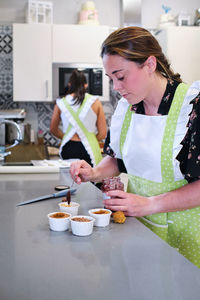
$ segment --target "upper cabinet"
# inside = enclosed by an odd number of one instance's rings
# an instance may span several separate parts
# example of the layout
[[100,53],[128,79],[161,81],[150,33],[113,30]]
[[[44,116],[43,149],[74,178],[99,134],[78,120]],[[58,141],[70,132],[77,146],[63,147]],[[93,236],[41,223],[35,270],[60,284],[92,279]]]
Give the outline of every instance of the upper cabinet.
[[96,64],[102,64],[102,61],[100,57],[100,51],[102,43],[109,33],[109,26],[75,25],[61,25],[39,24],[13,24],[13,101],[53,101],[52,92],[52,63],[75,63]]
[[13,101],[52,101],[52,49],[51,45],[52,37],[52,30],[51,25],[43,24],[14,24],[13,27]]
[[71,63],[102,63],[100,56],[101,45],[109,33],[109,26],[102,26],[80,25],[53,25],[53,32],[52,36],[53,42],[53,61],[58,63],[62,62]]
[[156,37],[160,44],[164,53],[168,59],[174,71],[179,73],[183,81],[189,84],[197,80],[199,80],[200,76],[200,69],[199,65],[200,57],[200,26],[171,26],[161,30]]

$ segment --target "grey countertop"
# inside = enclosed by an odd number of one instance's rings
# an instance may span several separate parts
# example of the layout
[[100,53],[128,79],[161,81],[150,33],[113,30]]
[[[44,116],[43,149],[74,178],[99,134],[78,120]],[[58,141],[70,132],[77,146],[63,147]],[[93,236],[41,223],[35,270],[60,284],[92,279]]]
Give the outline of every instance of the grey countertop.
[[[178,300],[199,299],[200,291],[200,270],[159,238],[136,219],[130,216],[123,225],[111,223],[107,228],[94,228],[92,236],[82,237],[73,236],[70,231],[62,232],[54,232],[49,230],[47,216],[48,212],[57,211],[60,198],[48,200],[16,208],[16,203],[54,192],[54,187],[59,183],[65,183],[70,184],[71,180],[66,172],[58,174],[26,174],[0,175],[0,282],[0,300],[58,300],[62,299],[73,300],[111,300],[127,299],[146,300]],[[88,209],[102,206],[102,193],[90,183],[84,183],[77,187],[77,191],[72,200],[80,203],[80,214],[87,214]]]

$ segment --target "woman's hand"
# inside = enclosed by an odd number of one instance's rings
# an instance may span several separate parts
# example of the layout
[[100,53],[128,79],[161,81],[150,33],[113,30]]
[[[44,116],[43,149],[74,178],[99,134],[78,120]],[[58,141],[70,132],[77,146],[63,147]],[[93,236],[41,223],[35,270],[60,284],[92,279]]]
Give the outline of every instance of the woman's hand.
[[71,163],[70,170],[70,174],[72,178],[77,184],[81,184],[81,182],[84,182],[91,181],[93,177],[93,169],[86,161],[82,160],[78,160],[76,161]]
[[148,215],[154,213],[155,206],[152,198],[145,197],[134,194],[128,193],[118,190],[113,190],[115,191],[110,191],[106,193],[111,199],[107,199],[103,201],[104,204],[106,208],[115,211],[123,211],[126,216],[132,216],[139,217]]
[[109,156],[105,156],[98,165],[92,168],[86,161],[82,160],[78,160],[72,163],[71,162],[70,172],[71,176],[74,180],[75,182],[79,184],[82,182],[92,181],[95,182],[101,182],[103,178],[105,178],[113,176],[117,176],[119,173],[118,167],[116,159],[113,158]]

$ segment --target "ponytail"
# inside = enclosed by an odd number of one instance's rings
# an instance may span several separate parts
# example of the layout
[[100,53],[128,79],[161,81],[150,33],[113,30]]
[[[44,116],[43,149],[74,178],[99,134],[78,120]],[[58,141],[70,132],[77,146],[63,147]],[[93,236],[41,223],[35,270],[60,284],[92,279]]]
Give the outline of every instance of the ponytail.
[[83,72],[76,69],[72,72],[68,84],[68,89],[67,94],[74,94],[74,105],[77,105],[75,104],[81,105],[85,97],[86,89],[85,85],[87,84],[86,78]]

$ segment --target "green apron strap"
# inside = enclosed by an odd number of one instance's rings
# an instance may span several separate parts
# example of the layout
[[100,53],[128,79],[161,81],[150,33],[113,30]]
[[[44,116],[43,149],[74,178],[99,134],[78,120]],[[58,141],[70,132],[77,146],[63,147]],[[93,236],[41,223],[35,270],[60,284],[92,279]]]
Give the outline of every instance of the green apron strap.
[[[101,150],[95,134],[91,132],[89,132],[79,118],[79,115],[88,99],[92,95],[88,94],[85,97],[83,102],[76,112],[73,110],[66,100],[66,98],[63,98],[63,101],[66,107],[78,125],[83,132],[86,137],[89,144],[92,150],[94,156],[95,164],[98,164],[102,159]],[[68,133],[72,126],[71,123],[68,127],[66,132],[64,136],[65,137],[67,133]]]
[[126,113],[125,116],[121,131],[120,136],[120,149],[121,157],[123,157],[122,154],[123,147],[126,139],[128,129],[131,121],[132,115],[135,112],[131,111],[131,106],[133,105],[129,105]]
[[[86,94],[86,95],[81,105],[81,107],[80,105],[76,113],[79,115],[84,106],[84,105],[87,101],[87,100],[90,96],[90,94]],[[65,133],[62,140],[64,140],[65,136],[66,137],[70,130],[71,130],[72,126],[73,125],[69,124]],[[67,108],[68,108],[67,104],[68,104],[65,97],[63,97],[62,100]]]
[[177,127],[177,123],[182,105],[187,91],[189,87],[189,86],[183,83],[180,83],[177,88],[167,117],[166,123],[161,149],[161,169],[162,179],[163,183],[169,183],[173,181],[174,181],[173,159],[173,146],[176,128]]
[[62,139],[62,142],[64,140],[67,135],[70,131],[72,127],[72,126],[73,125],[69,124],[65,133]]
[[[170,109],[167,119],[161,149],[161,167],[162,181],[166,183],[174,181],[173,161],[173,145],[176,128],[178,119],[185,95],[189,87],[189,86],[183,83],[180,83],[176,90]],[[131,121],[132,113],[131,108],[131,104],[127,110],[122,127],[120,138],[120,151],[122,157],[122,153],[123,147],[125,142],[128,129]]]

